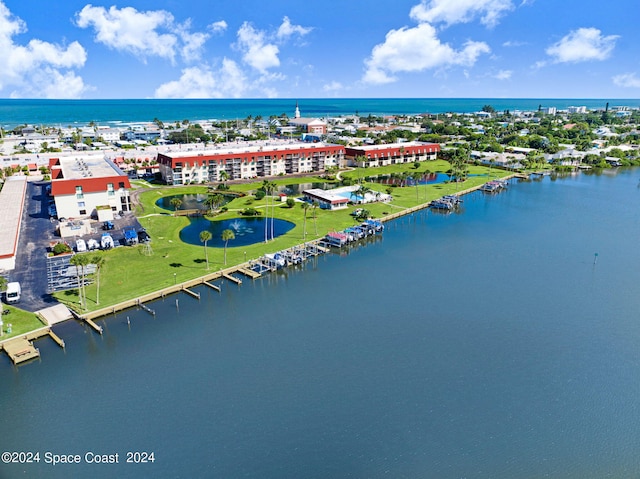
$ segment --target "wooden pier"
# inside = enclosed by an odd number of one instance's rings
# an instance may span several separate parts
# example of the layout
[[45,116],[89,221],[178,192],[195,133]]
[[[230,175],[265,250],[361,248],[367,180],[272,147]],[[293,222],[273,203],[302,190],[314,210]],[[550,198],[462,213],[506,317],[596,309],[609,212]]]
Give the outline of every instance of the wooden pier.
[[203,284],[219,292],[221,291],[221,288],[218,286],[207,281],[203,281]]
[[238,268],[238,272],[253,279],[261,278],[261,274],[248,268]]
[[224,278],[231,281],[236,283],[236,284],[240,285],[242,284],[242,280],[233,276],[230,274],[224,273],[223,275],[223,279]]
[[95,323],[94,321],[88,318],[85,318],[85,322],[93,329],[101,335],[103,334],[103,328]]
[[44,327],[20,336],[0,342],[0,349],[5,351],[14,364],[18,364],[40,357],[40,350],[33,345],[33,341],[48,335],[61,347],[65,347],[64,341],[59,337],[48,327]]
[[192,291],[185,287],[181,290],[184,292],[199,300],[200,300],[200,293]]

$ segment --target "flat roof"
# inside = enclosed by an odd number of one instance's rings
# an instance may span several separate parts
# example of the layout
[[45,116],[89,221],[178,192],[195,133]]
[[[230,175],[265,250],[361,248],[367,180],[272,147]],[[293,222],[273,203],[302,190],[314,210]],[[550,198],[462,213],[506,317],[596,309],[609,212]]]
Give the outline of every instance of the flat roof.
[[408,141],[406,142],[400,142],[388,144],[366,145],[351,147],[349,147],[350,149],[368,151],[382,150],[386,150],[396,148],[416,147],[435,146],[440,146],[436,143],[416,141]]
[[302,194],[308,195],[332,204],[337,204],[348,203],[349,199],[345,197],[340,195],[341,193],[347,192],[341,188],[339,192],[338,189],[334,190],[325,190],[318,188],[312,189],[304,190]]
[[2,263],[2,269],[13,269],[15,264],[14,259],[17,247],[26,188],[27,180],[27,176],[9,176],[5,182],[0,194],[0,218],[2,218],[2,228],[0,228],[0,259],[8,259]]
[[64,180],[75,179],[81,179],[91,177],[103,177],[118,176],[123,173],[118,169],[112,161],[105,159],[103,155],[97,156],[81,155],[72,157],[61,157],[58,159]]
[[319,149],[329,147],[342,147],[342,145],[322,142],[309,143],[309,142],[285,140],[270,140],[268,141],[251,141],[235,143],[224,143],[212,148],[201,149],[175,150],[168,151],[161,153],[165,156],[172,158],[190,158],[198,156],[212,156],[243,153],[253,153],[279,151],[284,151],[300,149]]

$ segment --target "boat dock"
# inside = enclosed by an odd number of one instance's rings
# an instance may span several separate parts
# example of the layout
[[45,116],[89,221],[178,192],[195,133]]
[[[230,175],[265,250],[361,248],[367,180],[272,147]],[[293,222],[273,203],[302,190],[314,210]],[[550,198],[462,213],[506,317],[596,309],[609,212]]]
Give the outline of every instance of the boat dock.
[[224,278],[237,284],[240,285],[242,284],[242,280],[233,276],[230,274],[225,273],[221,276]]
[[15,365],[40,357],[40,350],[33,345],[33,341],[46,336],[50,337],[62,348],[66,347],[64,341],[53,332],[50,327],[44,327],[20,336],[5,340],[0,343],[0,349],[5,351]]
[[[328,253],[333,245],[324,237],[312,241],[308,241],[288,249],[221,270],[209,273],[203,276],[172,285],[117,304],[109,307],[77,315],[80,320],[91,320],[112,314],[133,307],[139,307],[155,315],[144,303],[176,293],[183,292],[197,298],[198,293],[188,290],[194,286],[205,285],[219,292],[221,287],[212,281],[225,279],[241,286],[242,280],[235,276],[236,273],[255,279],[259,278],[262,274],[276,270],[288,265],[297,265],[309,258]],[[360,226],[350,227],[347,235],[350,241],[355,241],[360,238],[379,233],[384,229],[384,223],[394,219],[429,207],[430,203],[425,203],[364,223]],[[483,185],[479,185],[454,193],[458,197],[480,189]],[[503,178],[503,180],[523,175],[514,173]]]

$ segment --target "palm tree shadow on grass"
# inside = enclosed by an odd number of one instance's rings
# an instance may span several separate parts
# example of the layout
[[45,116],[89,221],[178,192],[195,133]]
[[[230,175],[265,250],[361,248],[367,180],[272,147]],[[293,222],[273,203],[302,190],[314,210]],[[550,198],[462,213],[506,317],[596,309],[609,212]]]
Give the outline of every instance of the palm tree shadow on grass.
[[178,268],[183,266],[182,263],[170,263],[169,266],[174,268]]
[[206,263],[206,259],[201,259],[202,258],[198,259],[194,259],[193,262],[197,264],[199,264]]

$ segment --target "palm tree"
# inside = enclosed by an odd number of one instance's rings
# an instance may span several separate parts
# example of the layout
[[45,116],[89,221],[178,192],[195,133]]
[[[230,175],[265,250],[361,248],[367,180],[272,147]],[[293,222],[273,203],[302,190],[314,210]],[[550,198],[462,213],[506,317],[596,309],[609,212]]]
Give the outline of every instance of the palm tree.
[[224,197],[223,195],[218,193],[218,194],[213,195],[213,199],[215,208],[217,209],[221,207],[224,202]]
[[225,242],[224,249],[224,263],[226,266],[227,262],[227,245],[229,240],[231,240],[235,239],[235,235],[232,229],[226,229],[222,231],[221,237],[224,242]]
[[212,195],[208,195],[206,199],[203,201],[203,205],[207,207],[210,215],[214,215],[213,214],[215,207],[215,203],[214,196]]
[[177,211],[180,207],[182,205],[182,201],[181,199],[176,197],[177,198],[173,198],[170,200],[170,204],[174,207],[174,216],[178,215],[177,214]]
[[106,259],[103,255],[98,253],[93,255],[89,258],[89,263],[96,265],[96,305],[99,305],[100,279],[100,274],[102,266],[104,266]]
[[269,180],[263,180],[262,187],[261,187],[264,191],[265,193],[266,215],[265,222],[265,244],[268,240],[268,219],[269,207],[268,209],[269,203],[269,192],[270,184]]
[[367,187],[363,185],[360,185],[358,189],[351,193],[351,196],[355,195],[356,197],[360,197],[362,198],[361,203],[365,204],[364,203],[364,201],[365,195],[371,191],[370,188]]
[[309,207],[309,203],[305,202],[304,201],[301,205],[302,210],[303,208],[304,213],[303,232],[303,240],[306,240],[307,233],[306,230],[306,225],[307,211]]
[[219,176],[218,174],[220,180],[223,184],[229,179],[229,175],[227,172],[223,170],[224,171],[220,171]]
[[272,198],[271,199],[272,206],[271,225],[271,238],[273,241],[274,237],[274,227],[275,205],[275,199],[273,195],[273,193],[276,189],[277,186],[274,180],[273,182],[270,182],[270,190]]
[[211,232],[207,230],[203,230],[200,234],[200,241],[204,243],[205,258],[207,267],[207,271],[209,269],[208,252],[207,247],[207,243],[212,237],[212,236]]
[[313,201],[312,206],[312,213],[314,222],[314,226],[315,236],[317,237],[318,235],[316,219],[317,211],[318,206],[319,208],[319,204],[317,201]]
[[86,311],[86,298],[84,284],[85,266],[89,264],[88,258],[86,255],[76,254],[70,259],[70,263],[76,267],[76,271],[78,284],[78,289],[80,305]]

